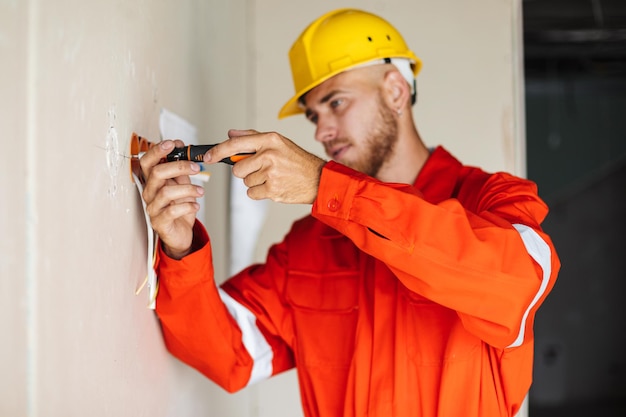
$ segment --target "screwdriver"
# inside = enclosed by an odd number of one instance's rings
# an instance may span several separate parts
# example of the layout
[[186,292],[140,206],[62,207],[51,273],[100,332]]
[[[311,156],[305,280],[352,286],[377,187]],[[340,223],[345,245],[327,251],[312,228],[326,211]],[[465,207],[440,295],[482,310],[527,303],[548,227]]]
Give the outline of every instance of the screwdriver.
[[[169,162],[182,160],[186,160],[198,162],[203,162],[204,154],[210,149],[217,145],[215,144],[211,144],[209,145],[188,145],[184,147],[177,147],[166,156],[166,161]],[[225,163],[231,165],[254,154],[253,152],[249,153],[241,153],[221,159],[219,162]]]

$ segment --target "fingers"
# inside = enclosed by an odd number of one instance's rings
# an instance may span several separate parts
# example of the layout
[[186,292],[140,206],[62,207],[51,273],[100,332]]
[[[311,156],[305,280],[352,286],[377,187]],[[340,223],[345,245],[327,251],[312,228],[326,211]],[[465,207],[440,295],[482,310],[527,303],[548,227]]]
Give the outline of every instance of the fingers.
[[166,155],[172,151],[175,146],[174,141],[169,140],[165,140],[150,148],[148,150],[139,160],[140,164],[143,174],[144,178],[149,178],[153,167],[159,164]]
[[277,202],[299,204],[310,204],[316,199],[322,167],[326,162],[306,151],[287,138],[274,132],[239,136],[230,140],[249,140],[253,136],[252,140],[259,141],[263,144],[258,146],[256,154],[235,164],[232,171],[235,176],[243,179],[245,184],[248,188],[248,196],[253,199],[270,199]]
[[[189,161],[177,161],[175,162],[165,163],[155,166],[150,169],[148,179],[144,188],[143,196],[144,200],[148,204],[154,200],[157,194],[161,190],[167,185],[180,185],[191,184],[189,176],[199,173],[200,167],[196,163]],[[193,186],[196,194],[204,191],[202,187],[198,186]],[[192,191],[186,197],[196,197]],[[190,188],[182,188],[185,190],[190,191]]]
[[[291,204],[312,204],[316,199],[322,167],[326,162],[310,154],[309,160],[301,159],[293,164],[289,161],[277,160],[275,164],[266,166],[243,177],[244,184],[248,187],[247,196],[255,200],[270,199],[276,202]],[[238,164],[232,169],[238,168]]]
[[204,156],[204,162],[209,163],[215,163],[232,156],[241,153],[256,153],[262,148],[264,140],[264,135],[254,130],[228,130],[229,139],[211,148]]
[[191,183],[190,176],[196,174],[200,171],[200,166],[192,161],[179,161],[164,163],[168,154],[176,147],[183,147],[184,143],[179,140],[165,140],[151,147],[139,160],[140,165],[145,181],[142,197],[146,204],[146,212],[150,218],[151,226],[159,236],[165,250],[168,255],[179,259],[190,251],[193,238],[193,225],[200,206],[195,200],[204,194],[204,188]]
[[201,206],[195,202],[184,202],[186,203],[171,204],[164,207],[159,211],[153,206],[149,208],[151,212],[158,212],[151,215],[151,223],[153,228],[159,236],[165,252],[171,257],[176,259],[180,259],[191,251],[193,236],[193,226],[197,213]]
[[269,132],[261,133],[254,130],[228,130],[229,139],[211,148],[204,156],[204,162],[216,163],[223,159],[239,153],[255,153],[253,155],[236,162],[232,169],[233,176],[244,179],[244,183],[248,188],[248,196],[253,199],[271,199],[278,202],[289,203],[312,203],[316,197],[322,168],[325,161],[306,151],[287,138],[275,132]]
[[[149,196],[145,196],[144,199],[146,202],[146,210],[151,218],[158,216],[166,209],[179,205],[184,205],[187,203],[194,203],[196,199],[202,196],[204,191],[201,187],[191,184],[185,185],[166,185],[160,188],[154,197]],[[144,196],[148,192],[144,189]]]
[[139,160],[142,171],[145,178],[148,178],[153,167],[161,163],[170,152],[176,147],[180,147],[184,146],[184,142],[180,140],[165,140],[148,149]]
[[253,134],[260,133],[259,132],[253,129],[248,129],[244,130],[238,129],[229,129],[228,134],[229,138],[233,138],[243,136],[248,136]]

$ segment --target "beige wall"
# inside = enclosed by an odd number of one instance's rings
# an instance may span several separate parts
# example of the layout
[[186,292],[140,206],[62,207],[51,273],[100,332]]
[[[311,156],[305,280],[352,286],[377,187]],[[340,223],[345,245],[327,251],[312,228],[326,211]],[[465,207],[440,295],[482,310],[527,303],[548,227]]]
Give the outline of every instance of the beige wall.
[[[429,145],[444,144],[465,162],[523,173],[522,112],[520,89],[519,0],[484,0],[461,2],[457,0],[319,1],[270,0],[256,1],[180,0],[175,2],[157,1],[0,0],[0,125],[4,130],[1,144],[8,154],[0,165],[2,200],[0,207],[0,305],[2,342],[0,346],[0,416],[45,416],[300,416],[295,375],[293,371],[230,396],[195,372],[171,358],[164,348],[153,312],[146,308],[146,294],[133,295],[145,274],[145,232],[137,189],[131,181],[127,161],[116,154],[126,152],[132,131],[157,141],[159,109],[174,111],[198,127],[199,140],[206,143],[223,140],[229,127],[280,131],[316,154],[322,150],[312,139],[313,130],[300,116],[278,121],[276,112],[292,92],[286,51],[305,25],[320,14],[335,7],[356,6],[380,13],[396,25],[425,64],[418,80],[419,100],[414,110],[420,131]],[[212,167],[212,178],[207,187],[207,225],[215,243],[218,277],[227,276],[228,166]],[[271,205],[253,258],[261,260],[269,244],[281,239],[293,219],[307,213],[309,207]]]
[[15,38],[26,39],[27,33],[26,23],[27,16],[25,8],[14,4],[10,9],[5,2],[0,2],[0,113],[0,126],[3,130],[0,141],[1,147],[5,152],[12,149],[11,155],[0,163],[0,335],[0,416],[10,411],[15,415],[24,415],[26,400],[26,385],[28,333],[28,318],[25,306],[27,294],[27,288],[25,284],[26,264],[25,241],[26,235],[27,201],[28,195],[24,192],[27,180],[24,165],[27,158],[25,152],[27,92],[25,66],[27,51],[23,43],[14,42]]
[[[1,1],[0,6],[0,68],[2,145],[7,155],[0,166],[2,189],[0,311],[2,318],[0,352],[0,416],[185,416],[230,414],[227,405],[214,405],[210,396],[218,389],[195,372],[172,359],[164,348],[153,311],[147,309],[147,293],[133,294],[146,273],[145,230],[138,192],[130,179],[129,164],[119,153],[128,153],[130,135],[133,131],[157,141],[159,113],[162,107],[178,113],[197,126],[202,137],[217,137],[246,114],[236,104],[246,100],[244,57],[231,54],[232,45],[244,45],[244,33],[232,32],[227,45],[216,41],[227,29],[239,23],[245,12],[242,2],[173,1]],[[217,243],[217,257],[226,258],[226,188],[228,171],[214,172],[213,199],[206,202],[214,215],[208,224]],[[231,112],[224,109],[220,97],[228,97]],[[233,65],[229,69],[220,63],[228,61]],[[218,268],[223,275],[226,264]]]

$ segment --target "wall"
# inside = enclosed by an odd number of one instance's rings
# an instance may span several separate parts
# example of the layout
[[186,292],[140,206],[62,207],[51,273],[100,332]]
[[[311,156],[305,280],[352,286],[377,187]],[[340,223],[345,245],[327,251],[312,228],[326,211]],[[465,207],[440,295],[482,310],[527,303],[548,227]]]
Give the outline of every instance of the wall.
[[[158,117],[161,107],[177,113],[198,127],[200,142],[220,141],[231,127],[279,131],[312,151],[322,153],[312,138],[313,129],[300,117],[277,121],[278,108],[293,94],[286,54],[292,42],[310,21],[329,9],[352,5],[379,13],[395,24],[425,64],[418,80],[419,99],[414,111],[420,130],[428,145],[444,144],[466,163],[523,173],[523,105],[520,92],[519,0],[484,0],[468,3],[449,0],[330,1],[240,0],[227,2],[192,0],[95,1],[60,0],[55,2],[0,0],[0,54],[2,61],[0,124],[5,130],[1,144],[15,153],[0,165],[2,192],[0,287],[3,341],[0,345],[0,415],[39,417],[77,415],[108,416],[300,416],[295,375],[293,371],[233,395],[226,394],[192,370],[172,359],[165,351],[153,313],[147,309],[145,293],[133,294],[145,275],[145,234],[140,203],[128,171],[128,161],[123,158],[132,131],[158,140]],[[219,277],[227,277],[228,167],[214,167],[208,188],[207,225],[215,245]],[[270,205],[253,257],[259,261],[270,243],[281,239],[293,219],[306,213],[309,207]]]
[[[167,1],[0,1],[1,105],[2,145],[10,155],[0,166],[2,193],[1,215],[0,311],[2,319],[0,353],[0,415],[5,416],[196,416],[227,410],[228,405],[213,405],[210,394],[217,389],[196,372],[173,360],[164,348],[153,311],[147,309],[147,293],[134,294],[146,273],[146,234],[138,193],[130,178],[128,160],[119,155],[127,152],[132,131],[157,141],[160,108],[168,108],[196,125],[202,138],[220,139],[228,126],[246,113],[236,105],[246,99],[244,59],[229,53],[244,43],[244,34],[232,33],[226,43],[215,41],[244,16],[243,2]],[[217,257],[226,258],[227,169],[212,173],[209,227],[216,241]],[[228,60],[236,70],[215,64]],[[226,264],[217,270],[225,276]],[[229,84],[222,82],[227,71]]]
[[25,63],[27,56],[25,45],[14,41],[15,37],[26,39],[26,14],[24,9],[1,2],[0,7],[0,61],[2,65],[0,81],[0,124],[3,130],[0,141],[3,149],[14,149],[12,157],[0,164],[0,190],[2,194],[0,205],[0,230],[2,234],[0,241],[0,331],[0,415],[24,415],[26,400],[26,385],[27,331],[25,302],[26,292],[24,279],[27,266],[25,262],[25,251],[26,197],[24,191],[27,179],[25,175],[26,148],[23,142],[26,134],[25,118],[26,110],[26,84]]

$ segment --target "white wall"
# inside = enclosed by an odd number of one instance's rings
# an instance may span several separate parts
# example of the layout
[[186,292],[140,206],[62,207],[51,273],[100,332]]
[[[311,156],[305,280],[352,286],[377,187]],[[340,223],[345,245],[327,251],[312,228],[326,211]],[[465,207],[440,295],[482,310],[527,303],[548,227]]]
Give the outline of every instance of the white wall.
[[[243,59],[231,55],[232,45],[245,43],[243,34],[232,33],[227,44],[216,41],[244,15],[243,2],[97,0],[19,1],[1,0],[0,5],[0,69],[2,146],[7,155],[0,165],[2,192],[1,216],[0,311],[2,318],[0,352],[0,416],[187,416],[208,415],[229,405],[214,405],[210,394],[218,390],[196,372],[173,360],[165,350],[154,313],[147,308],[147,293],[133,294],[145,276],[145,229],[138,192],[130,179],[129,163],[119,155],[127,152],[132,131],[158,141],[158,118],[161,107],[178,113],[197,126],[202,137],[219,139],[228,125],[244,116],[237,103],[246,100]],[[209,228],[214,231],[218,257],[226,258],[225,221],[228,171],[214,172]],[[228,59],[235,69],[222,65]]]
[[[308,22],[330,9],[353,5],[379,13],[396,25],[425,64],[418,80],[419,99],[414,110],[420,132],[429,145],[443,144],[467,163],[522,173],[520,89],[519,0],[434,0],[342,1],[265,0],[261,1],[145,0],[56,0],[0,0],[0,125],[4,130],[1,144],[8,154],[0,165],[1,198],[0,211],[0,309],[2,342],[0,346],[0,415],[38,417],[78,415],[103,416],[301,416],[294,372],[288,373],[230,396],[195,372],[170,357],[163,347],[156,318],[146,307],[145,293],[133,295],[145,275],[145,234],[140,203],[125,160],[117,155],[126,152],[132,131],[157,141],[159,109],[168,108],[197,126],[200,142],[211,143],[225,138],[228,127],[280,131],[313,152],[322,153],[312,138],[313,130],[300,116],[277,121],[278,108],[293,94],[286,51]],[[213,177],[207,187],[207,226],[215,243],[218,277],[227,276],[228,166],[211,168]],[[253,258],[262,260],[268,245],[281,239],[293,219],[308,212],[308,207],[271,205]]]

